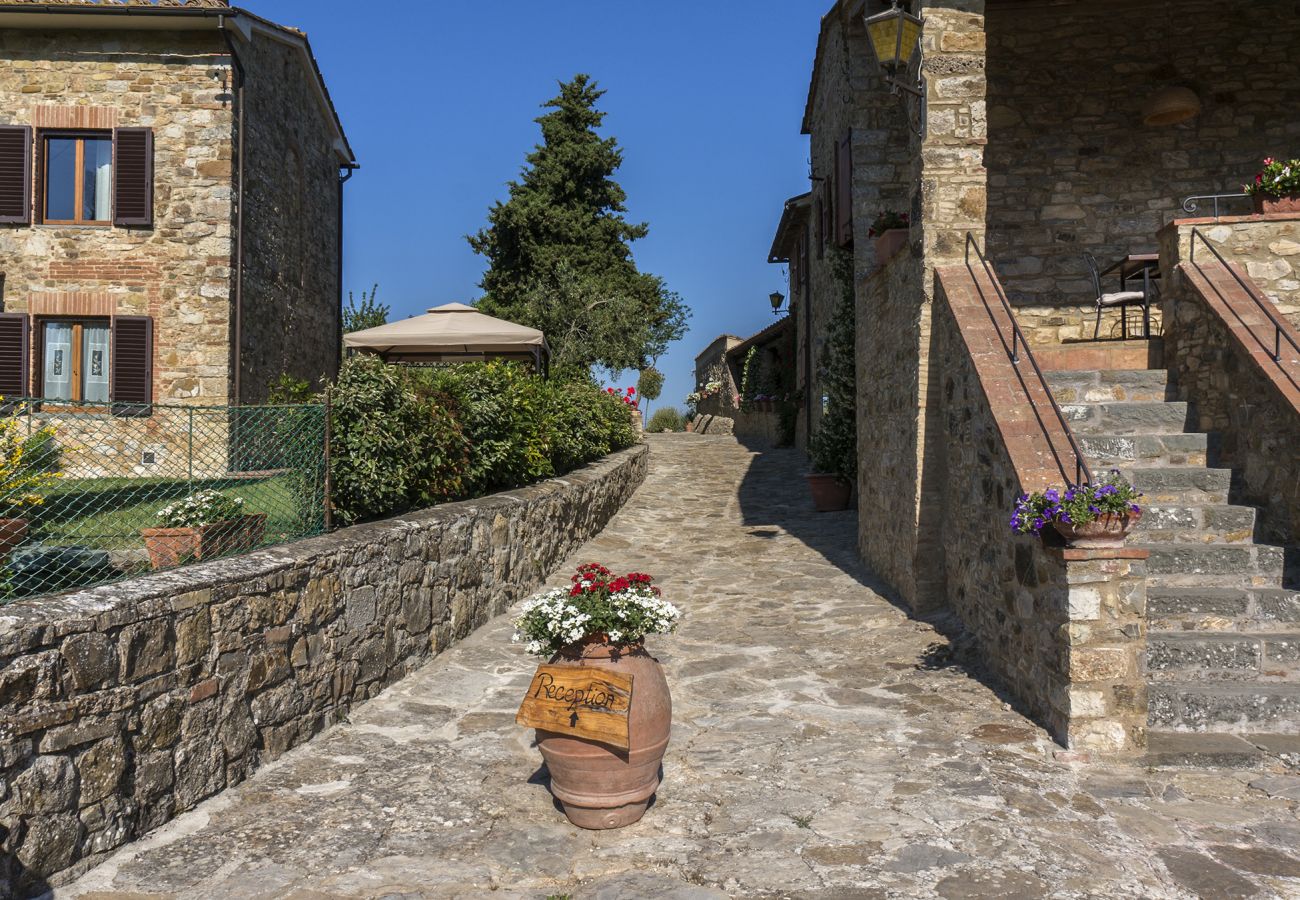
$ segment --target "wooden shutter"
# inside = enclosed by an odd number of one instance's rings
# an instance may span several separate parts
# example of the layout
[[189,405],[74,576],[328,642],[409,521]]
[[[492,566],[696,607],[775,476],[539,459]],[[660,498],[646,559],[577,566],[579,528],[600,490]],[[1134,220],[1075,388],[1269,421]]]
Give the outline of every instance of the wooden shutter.
[[29,371],[30,335],[29,317],[25,314],[15,313],[0,313],[0,398],[20,398],[26,396]]
[[802,261],[800,257],[798,244],[790,254],[789,263],[789,284],[790,298],[792,303],[799,298],[802,276]]
[[32,156],[32,129],[27,126],[1,126],[0,131],[0,224],[29,224],[31,220]]
[[823,200],[820,195],[822,189],[818,186],[818,196],[814,199],[813,222],[814,233],[813,242],[815,247],[817,259],[822,259],[824,254],[824,239],[825,229]]
[[848,247],[853,244],[853,212],[852,208],[853,196],[852,186],[853,174],[851,139],[851,131],[838,141],[836,153],[836,173],[835,232],[837,246]]
[[113,224],[120,226],[153,226],[153,134],[150,128],[119,128],[114,130],[114,169]]
[[799,294],[806,297],[809,277],[809,229],[806,224],[801,227],[797,251],[800,265]]
[[112,319],[111,348],[110,396],[113,416],[149,416],[152,412],[149,406],[152,402],[152,321],[149,317],[117,316]]

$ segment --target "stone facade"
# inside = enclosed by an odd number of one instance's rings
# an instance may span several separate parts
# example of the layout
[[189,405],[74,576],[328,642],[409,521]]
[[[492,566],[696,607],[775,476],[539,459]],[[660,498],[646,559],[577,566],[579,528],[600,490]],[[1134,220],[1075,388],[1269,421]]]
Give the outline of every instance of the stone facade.
[[[148,127],[153,133],[153,225],[148,227],[30,225],[0,225],[0,252],[5,258],[3,310],[45,317],[149,315],[153,329],[152,400],[213,405],[265,401],[270,384],[283,372],[316,381],[335,370],[339,361],[338,167],[350,158],[333,114],[317,100],[320,89],[303,37],[263,22],[244,27],[236,11],[229,30],[245,69],[243,265],[239,396],[233,371],[239,255],[236,243],[240,97],[230,51],[213,17],[203,30],[106,30],[85,28],[81,17],[48,17],[69,27],[1,29],[0,124],[104,131],[116,127]],[[132,11],[167,21],[162,9]],[[95,16],[127,12],[102,9]]]
[[296,544],[48,600],[11,604],[0,612],[0,883],[16,878],[13,865],[33,880],[82,869],[97,857],[192,807],[341,719],[350,710],[534,590],[566,555],[599,532],[639,485],[646,471],[648,449],[641,445],[559,479],[480,500],[451,504],[397,519],[358,526]]
[[1284,217],[1278,219],[1179,221],[1161,232],[1161,258],[1169,287],[1164,301],[1169,309],[1164,355],[1180,397],[1193,403],[1201,430],[1216,434],[1219,463],[1238,472],[1234,487],[1242,502],[1259,507],[1259,528],[1264,538],[1286,545],[1300,544],[1300,353],[1283,338],[1281,364],[1272,361],[1276,330],[1235,280],[1219,264],[1198,237],[1192,263],[1193,229],[1199,231],[1260,293],[1275,303],[1292,340],[1300,343],[1300,317],[1297,313],[1297,283],[1290,267],[1300,250],[1296,242],[1300,219]]

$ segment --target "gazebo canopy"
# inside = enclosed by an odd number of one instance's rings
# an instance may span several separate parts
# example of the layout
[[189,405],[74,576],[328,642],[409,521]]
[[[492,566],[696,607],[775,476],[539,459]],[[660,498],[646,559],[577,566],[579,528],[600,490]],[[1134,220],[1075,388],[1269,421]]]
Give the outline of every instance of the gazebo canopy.
[[430,363],[464,362],[478,359],[499,358],[532,361],[538,372],[543,371],[549,353],[543,332],[486,315],[465,304],[451,303],[429,309],[426,314],[345,335],[344,345],[352,350],[377,354],[389,363]]

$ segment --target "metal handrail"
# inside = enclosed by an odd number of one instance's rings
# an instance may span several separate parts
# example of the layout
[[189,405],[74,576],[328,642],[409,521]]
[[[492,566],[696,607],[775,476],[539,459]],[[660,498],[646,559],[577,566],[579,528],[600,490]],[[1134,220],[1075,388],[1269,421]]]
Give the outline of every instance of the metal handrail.
[[1213,201],[1214,218],[1219,218],[1219,200],[1225,200],[1249,198],[1249,194],[1243,192],[1233,193],[1191,196],[1185,199],[1182,205],[1183,210],[1189,213],[1194,213],[1198,211],[1199,207],[1198,201],[1207,200]]
[[1223,267],[1237,282],[1260,309],[1267,316],[1274,328],[1273,362],[1281,364],[1281,344],[1283,336],[1300,355],[1300,344],[1287,332],[1272,306],[1266,299],[1260,296],[1253,286],[1243,279],[1198,228],[1192,228],[1189,260],[1202,276],[1209,280],[1203,269],[1196,261],[1196,239],[1200,239]]
[[[1022,350],[1051,406],[1074,455],[1074,480],[1070,481],[1069,471],[1057,448],[1036,404],[1030,398],[1030,406],[1051,451],[1056,464],[1069,486],[1092,484],[1093,474],[1068,422],[1055,397],[1016,320],[1013,309],[994,270],[980,249],[972,233],[966,232],[965,262],[1004,347],[1028,398],[1029,388],[1020,366]],[[1012,333],[1010,347],[988,301],[971,264],[970,253],[972,247],[994,289],[1011,325]]]

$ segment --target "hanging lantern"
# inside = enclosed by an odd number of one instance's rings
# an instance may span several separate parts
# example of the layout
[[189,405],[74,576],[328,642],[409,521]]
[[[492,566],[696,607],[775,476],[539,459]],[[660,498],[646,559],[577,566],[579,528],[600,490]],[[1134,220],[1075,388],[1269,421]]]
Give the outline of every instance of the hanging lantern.
[[907,66],[922,35],[923,21],[900,8],[897,0],[893,0],[892,9],[865,19],[870,45],[879,65],[891,77]]
[[781,292],[773,292],[769,298],[774,314],[779,314],[780,309],[786,297]]
[[1142,115],[1144,124],[1150,126],[1162,126],[1176,124],[1194,118],[1202,112],[1202,104],[1197,94],[1192,90],[1184,86],[1168,86],[1156,92],[1145,104]]

